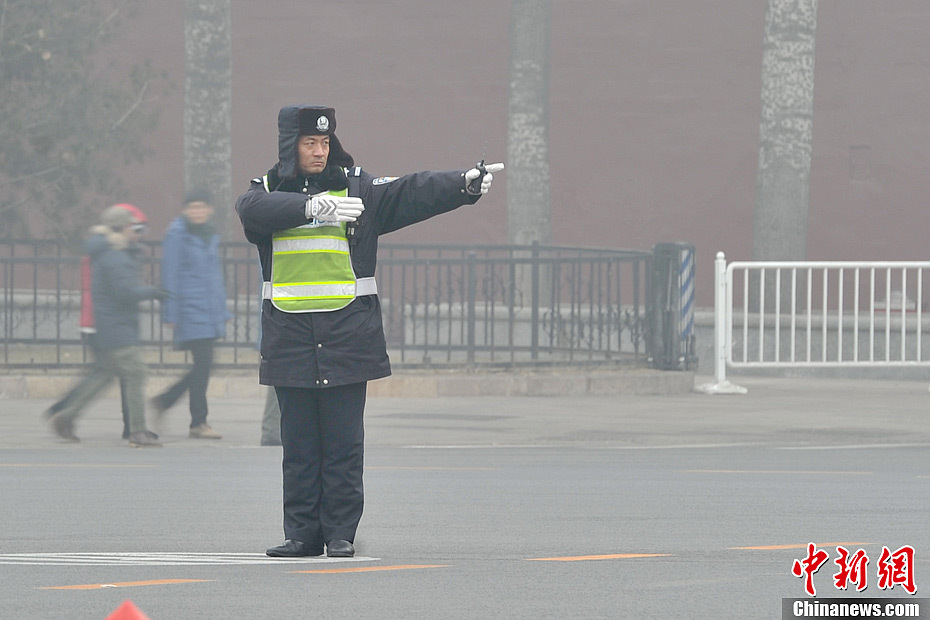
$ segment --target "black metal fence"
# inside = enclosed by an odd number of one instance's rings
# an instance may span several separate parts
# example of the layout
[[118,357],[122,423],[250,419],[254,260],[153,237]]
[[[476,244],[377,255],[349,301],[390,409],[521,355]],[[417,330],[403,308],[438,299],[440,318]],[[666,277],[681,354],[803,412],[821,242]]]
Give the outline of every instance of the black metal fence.
[[[554,364],[645,364],[649,357],[647,337],[651,252],[539,246],[474,246],[381,244],[377,277],[388,345],[394,367],[420,368],[536,366]],[[80,257],[53,241],[0,242],[0,335],[2,342],[0,361],[9,368],[49,369],[84,365],[89,359],[79,331],[80,297]],[[233,318],[217,350],[217,367],[255,368],[259,327],[261,277],[255,247],[241,242],[221,245],[229,308]],[[143,302],[141,326],[147,361],[153,367],[174,367],[186,363],[185,355],[173,349],[170,331],[161,325],[156,302]],[[157,284],[161,248],[158,242],[145,243],[145,280]]]

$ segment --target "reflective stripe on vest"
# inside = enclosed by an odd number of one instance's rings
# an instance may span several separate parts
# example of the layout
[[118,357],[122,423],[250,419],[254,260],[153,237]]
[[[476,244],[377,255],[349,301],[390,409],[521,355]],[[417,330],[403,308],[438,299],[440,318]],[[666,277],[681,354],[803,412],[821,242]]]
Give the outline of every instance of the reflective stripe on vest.
[[[365,277],[356,279],[355,296],[376,295],[378,294],[376,279],[373,277]],[[272,282],[263,282],[262,294],[262,298],[270,300],[272,299]]]
[[[281,311],[293,313],[332,311],[347,307],[358,295],[377,294],[374,278],[364,278],[365,282],[358,282],[352,266],[345,223],[312,221],[302,226],[276,232],[272,238],[272,280],[263,284],[263,298],[270,299],[273,305]],[[329,194],[339,196],[347,196],[347,189]]]

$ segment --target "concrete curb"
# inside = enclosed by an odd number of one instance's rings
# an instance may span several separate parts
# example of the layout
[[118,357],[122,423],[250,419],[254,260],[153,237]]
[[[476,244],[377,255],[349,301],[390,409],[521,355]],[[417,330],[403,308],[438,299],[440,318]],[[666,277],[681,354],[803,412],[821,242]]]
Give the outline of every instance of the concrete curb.
[[[466,373],[454,372],[401,371],[388,378],[371,382],[368,393],[370,397],[380,398],[399,397],[409,398],[530,396],[535,397],[558,396],[665,395],[691,392],[694,388],[694,373],[643,369],[631,369],[604,371],[569,368],[561,371],[531,372],[527,371]],[[0,399],[55,399],[64,394],[82,375],[74,373],[0,375]],[[264,398],[267,387],[258,384],[256,374],[217,372],[211,378],[208,397],[240,399]],[[152,374],[148,377],[146,391],[148,395],[156,394],[172,383],[179,374]],[[118,388],[115,382],[103,393],[102,398],[118,398]]]

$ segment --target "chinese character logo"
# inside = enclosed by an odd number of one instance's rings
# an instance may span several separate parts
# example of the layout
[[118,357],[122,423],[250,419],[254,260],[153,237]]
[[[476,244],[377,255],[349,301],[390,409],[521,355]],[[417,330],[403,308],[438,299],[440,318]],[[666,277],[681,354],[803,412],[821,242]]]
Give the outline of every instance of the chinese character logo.
[[834,575],[834,585],[839,590],[847,590],[850,581],[854,582],[858,592],[864,591],[867,587],[867,566],[869,562],[868,556],[864,550],[860,548],[857,552],[850,557],[849,553],[843,546],[838,546],[837,549],[839,556],[834,562],[839,567],[839,571]]
[[[904,546],[893,552],[883,545],[881,555],[877,565],[878,587],[883,590],[892,590],[896,584],[912,595],[916,593],[916,586],[914,576],[915,552],[912,546]],[[836,546],[838,557],[832,562],[838,566],[838,570],[833,576],[833,584],[837,590],[847,590],[851,584],[855,585],[857,592],[864,592],[868,586],[868,577],[867,568],[870,560],[866,552],[861,548],[852,554],[843,546]],[[818,549],[815,543],[808,543],[807,554],[803,559],[793,561],[792,572],[794,576],[805,579],[805,590],[808,595],[814,597],[817,592],[812,578],[828,560],[830,555],[825,551]]]
[[792,569],[792,574],[798,577],[805,576],[805,590],[809,596],[816,596],[816,590],[813,583],[813,576],[827,560],[829,556],[825,551],[817,549],[815,543],[808,543],[808,556],[802,560],[795,560]]
[[901,585],[905,591],[912,595],[916,593],[916,588],[913,571],[914,565],[914,549],[910,546],[905,546],[892,553],[888,548],[883,546],[881,556],[878,563],[878,575],[879,579],[878,588],[883,589],[892,589],[896,585]]

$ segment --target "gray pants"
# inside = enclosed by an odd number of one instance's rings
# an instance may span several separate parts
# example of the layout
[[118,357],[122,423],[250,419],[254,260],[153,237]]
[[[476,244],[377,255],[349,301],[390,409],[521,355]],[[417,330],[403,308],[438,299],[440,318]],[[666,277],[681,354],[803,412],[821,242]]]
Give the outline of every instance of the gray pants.
[[119,377],[124,389],[124,395],[130,434],[146,430],[144,403],[144,388],[147,372],[147,368],[141,360],[138,347],[130,346],[105,350],[97,350],[97,360],[91,372],[77,387],[67,404],[57,415],[72,421],[78,417],[84,409],[115,377]]

